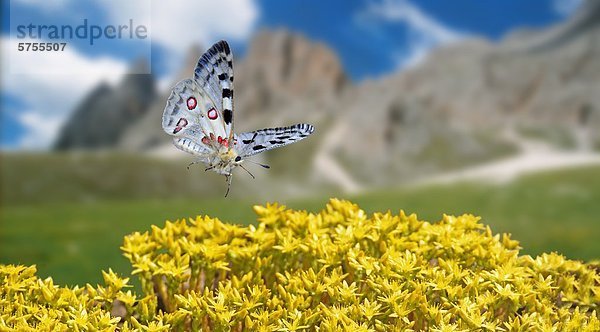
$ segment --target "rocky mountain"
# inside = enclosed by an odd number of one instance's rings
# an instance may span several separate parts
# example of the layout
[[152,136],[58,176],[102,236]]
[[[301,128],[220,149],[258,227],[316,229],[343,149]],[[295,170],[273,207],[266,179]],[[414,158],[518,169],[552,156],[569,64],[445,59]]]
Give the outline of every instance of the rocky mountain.
[[[287,31],[262,31],[254,37],[244,58],[235,60],[235,125],[238,132],[275,125],[279,126],[302,121],[316,125],[317,131],[306,143],[258,156],[259,161],[274,164],[271,174],[306,185],[331,185],[351,191],[370,186],[385,186],[502,157],[518,151],[520,139],[539,139],[563,149],[600,149],[600,95],[598,91],[600,74],[600,2],[590,0],[569,20],[552,28],[535,31],[516,31],[498,44],[473,37],[436,50],[420,65],[385,77],[356,84],[348,80],[338,58],[328,47]],[[160,129],[160,119],[169,91],[162,91],[144,114],[120,122],[118,139],[110,143],[122,150],[148,152],[163,156],[186,156],[171,146],[171,138]],[[80,109],[109,109],[101,104],[111,92],[101,85],[85,99]],[[78,111],[71,122],[70,132],[87,133],[85,121],[93,127],[97,120],[93,114],[85,117]],[[202,47],[191,49],[177,80],[191,76]],[[105,117],[116,116],[111,111]]]
[[590,0],[571,19],[548,30],[517,32],[498,44],[492,44],[484,40],[470,39],[436,50],[421,64],[411,69],[353,87],[339,107],[344,109],[345,116],[339,119],[324,140],[333,146],[328,155],[334,154],[346,173],[341,179],[354,179],[354,184],[339,180],[349,189],[360,183],[384,185],[413,179],[417,177],[498,158],[517,151],[522,139],[538,139],[563,149],[600,149],[600,94],[597,93],[600,79],[600,2]]
[[[155,79],[149,74],[127,74],[115,88],[111,87],[104,82],[90,92],[75,109],[72,116],[61,130],[53,148],[57,150],[82,149],[110,148],[115,146],[121,139],[124,133],[146,113],[148,106],[156,97]],[[143,59],[134,64],[133,72],[145,72],[148,65]]]
[[236,79],[236,100],[244,111],[244,116],[253,117],[257,114],[279,109],[282,105],[288,105],[298,100],[318,100],[322,101],[339,97],[342,91],[350,85],[348,81],[338,58],[327,46],[309,41],[302,36],[293,34],[283,30],[277,31],[261,31],[252,41],[247,55],[240,63],[236,72],[239,79]]

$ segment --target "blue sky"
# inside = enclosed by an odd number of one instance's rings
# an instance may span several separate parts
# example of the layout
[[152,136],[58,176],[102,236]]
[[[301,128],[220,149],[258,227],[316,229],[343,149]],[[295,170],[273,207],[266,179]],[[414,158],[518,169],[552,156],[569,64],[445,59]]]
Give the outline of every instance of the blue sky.
[[[243,56],[253,32],[265,28],[285,28],[329,45],[340,58],[345,71],[354,82],[381,76],[419,62],[432,48],[473,36],[481,36],[496,42],[516,28],[542,28],[562,21],[576,9],[581,0],[451,0],[381,0],[359,1],[337,0],[255,0],[188,1],[112,0],[9,0],[2,0],[2,60],[9,58],[13,61],[3,61],[2,84],[1,147],[5,149],[43,149],[49,146],[79,100],[100,81],[117,82],[132,61],[141,57],[151,57],[151,71],[159,78],[161,88],[167,88],[192,42],[206,47],[220,39],[230,40],[237,58]],[[131,18],[150,27],[152,40],[105,40],[92,47],[84,40],[70,40],[68,51],[52,58],[28,58],[22,53],[15,53],[16,41],[9,39],[10,26],[7,18],[11,18],[11,24],[24,23],[78,25],[86,18],[93,25],[121,24]],[[19,73],[9,74],[7,68]]]
[[[534,0],[504,0],[492,1],[462,0],[442,1],[438,0],[400,1],[356,1],[334,0],[330,1],[308,0],[292,2],[272,0],[260,0],[261,15],[259,26],[286,27],[295,31],[299,31],[313,39],[322,41],[334,48],[341,58],[345,68],[352,78],[356,80],[387,73],[397,68],[395,58],[400,54],[411,54],[411,38],[415,38],[411,26],[410,18],[387,19],[377,14],[370,15],[366,13],[370,7],[374,7],[381,3],[390,3],[390,7],[397,3],[408,3],[418,9],[441,27],[460,35],[480,35],[496,42],[515,28],[541,28],[563,20],[568,12],[560,8],[560,4],[566,1]],[[573,6],[578,2],[572,0]]]

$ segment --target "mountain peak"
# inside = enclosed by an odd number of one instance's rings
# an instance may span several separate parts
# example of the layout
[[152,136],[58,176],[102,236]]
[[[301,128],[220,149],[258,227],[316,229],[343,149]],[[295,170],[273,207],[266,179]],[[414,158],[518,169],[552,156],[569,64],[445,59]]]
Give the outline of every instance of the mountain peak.
[[273,31],[264,30],[259,32],[251,42],[247,55],[236,69],[236,85],[244,87],[240,93],[248,97],[260,98],[256,105],[261,108],[268,107],[270,103],[275,101],[260,97],[271,92],[276,100],[303,97],[320,98],[338,94],[349,84],[338,57],[330,48],[323,44],[310,41],[301,35],[292,33],[286,30],[281,29]]
[[103,82],[93,89],[87,95],[75,109],[72,116],[62,128],[54,145],[54,149],[61,150],[87,148],[107,148],[114,147],[126,130],[135,122],[145,114],[156,95],[155,80],[152,74],[133,74],[148,72],[148,61],[144,59],[138,59],[132,63],[128,74],[125,74],[116,87],[112,87]]

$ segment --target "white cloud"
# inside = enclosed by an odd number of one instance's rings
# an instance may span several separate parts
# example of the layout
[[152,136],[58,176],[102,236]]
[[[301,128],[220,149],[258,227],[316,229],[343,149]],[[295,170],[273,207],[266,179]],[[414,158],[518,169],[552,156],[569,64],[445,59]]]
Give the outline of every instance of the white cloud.
[[15,116],[18,121],[28,130],[26,135],[22,136],[17,144],[19,149],[33,150],[35,149],[46,148],[53,142],[58,131],[63,123],[63,119],[49,114],[43,110],[30,109]]
[[435,47],[452,43],[464,38],[464,34],[446,26],[431,17],[407,0],[384,0],[380,2],[372,2],[361,14],[361,18],[366,18],[372,22],[382,20],[389,23],[401,23],[406,24],[409,30],[409,43],[408,47],[398,51],[393,54],[397,63],[399,68],[403,68],[413,66],[425,59],[431,50]]
[[[159,87],[170,86],[176,74],[180,69],[187,53],[193,45],[199,45],[205,49],[209,47],[215,42],[221,39],[242,41],[250,37],[260,14],[258,6],[254,0],[192,0],[173,0],[169,1],[159,0],[96,0],[99,5],[107,11],[110,22],[127,22],[130,18],[147,26],[150,32],[150,36],[153,44],[163,46],[168,52],[167,62],[164,64],[169,74],[159,81]],[[151,6],[150,11],[147,6]]]
[[151,1],[151,16],[144,11],[141,15],[139,10],[148,7],[148,0],[130,0],[126,1],[102,0],[97,0],[107,11],[112,20],[125,21],[133,17],[148,25],[151,32],[152,41],[166,47],[170,52],[181,54],[186,53],[191,45],[200,43],[205,47],[221,38],[226,38],[240,40],[247,38],[252,32],[259,15],[259,11],[254,1],[244,0],[197,0],[193,1],[179,0],[167,1],[157,0]]
[[248,37],[252,31],[255,22],[258,17],[258,10],[253,1],[243,0],[226,0],[214,1],[210,0],[198,1],[188,1],[179,0],[175,1],[156,1],[152,3],[152,20],[151,25],[153,40],[172,48],[176,52],[187,52],[187,47],[194,43],[209,44],[221,38],[243,39]]
[[404,0],[385,0],[379,3],[372,3],[367,9],[367,13],[373,16],[392,22],[403,22],[409,25],[414,31],[422,34],[433,40],[444,43],[454,41],[460,38],[461,34],[449,28],[432,18],[408,1]]
[[91,58],[68,47],[62,52],[17,52],[17,42],[27,42],[31,40],[18,40],[2,37],[1,42],[3,58],[9,61],[2,61],[2,80],[3,92],[21,101],[27,108],[20,110],[5,110],[27,128],[20,145],[25,148],[47,148],[53,141],[59,128],[76,105],[88,91],[102,81],[113,83],[119,80],[126,71],[127,63],[108,57]]
[[583,0],[554,0],[552,4],[553,8],[557,14],[564,16],[569,16],[575,12],[580,6],[583,2]]
[[431,43],[424,39],[416,38],[412,38],[409,43],[409,47],[401,51],[397,51],[392,54],[394,58],[396,64],[396,68],[401,68],[405,69],[414,67],[423,61],[428,55],[430,51],[434,46]]

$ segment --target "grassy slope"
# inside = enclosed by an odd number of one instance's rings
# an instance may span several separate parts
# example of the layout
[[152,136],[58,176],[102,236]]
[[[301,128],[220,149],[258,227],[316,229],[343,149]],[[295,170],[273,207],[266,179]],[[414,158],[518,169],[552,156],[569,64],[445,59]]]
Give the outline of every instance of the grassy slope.
[[111,268],[123,273],[129,273],[129,263],[121,256],[119,248],[125,235],[137,231],[148,231],[152,224],[163,225],[165,220],[202,214],[217,216],[222,220],[234,222],[251,219],[253,213],[249,204],[242,204],[238,201],[212,200],[148,200],[133,201],[107,201],[84,204],[73,204],[65,203],[31,206],[4,207],[0,213],[0,263],[37,264],[41,276],[50,276],[62,283],[70,283],[96,282],[101,279],[100,270]]
[[222,177],[212,172],[206,174],[198,164],[187,172],[185,167],[190,158],[174,161],[168,161],[134,155],[111,153],[56,153],[52,154],[42,153],[3,153],[1,157],[2,191],[2,203],[8,205],[30,204],[56,202],[86,202],[109,199],[138,199],[142,198],[201,197],[209,196],[205,188],[218,185],[224,190]]
[[[263,202],[231,199],[206,199],[184,191],[176,197],[156,199],[148,198],[153,192],[134,191],[136,199],[123,200],[126,195],[116,195],[115,200],[100,199],[84,203],[71,201],[69,197],[77,193],[76,189],[56,188],[57,194],[49,199],[50,203],[37,204],[46,197],[31,200],[33,204],[3,204],[0,213],[0,263],[38,264],[41,276],[53,276],[57,282],[69,284],[100,281],[100,270],[110,267],[122,273],[129,273],[129,264],[121,257],[119,249],[123,236],[131,232],[148,230],[151,224],[162,225],[166,219],[206,214],[231,222],[246,223],[255,221],[251,205]],[[472,213],[483,217],[483,222],[492,226],[494,232],[511,232],[522,244],[526,253],[535,254],[545,251],[558,251],[570,257],[587,260],[600,258],[600,203],[600,166],[529,176],[505,186],[487,186],[466,183],[442,186],[370,193],[346,198],[354,201],[369,212],[404,209],[408,213],[417,213],[422,220],[438,221],[443,213],[452,214]],[[318,211],[325,204],[327,197],[317,196],[309,199],[284,201],[290,207]],[[7,168],[3,168],[3,199],[14,188],[7,185]],[[163,188],[157,187],[158,197],[169,197],[163,192],[172,187],[168,184]],[[12,186],[20,184],[13,178],[8,181]],[[43,194],[50,194],[51,186]]]

